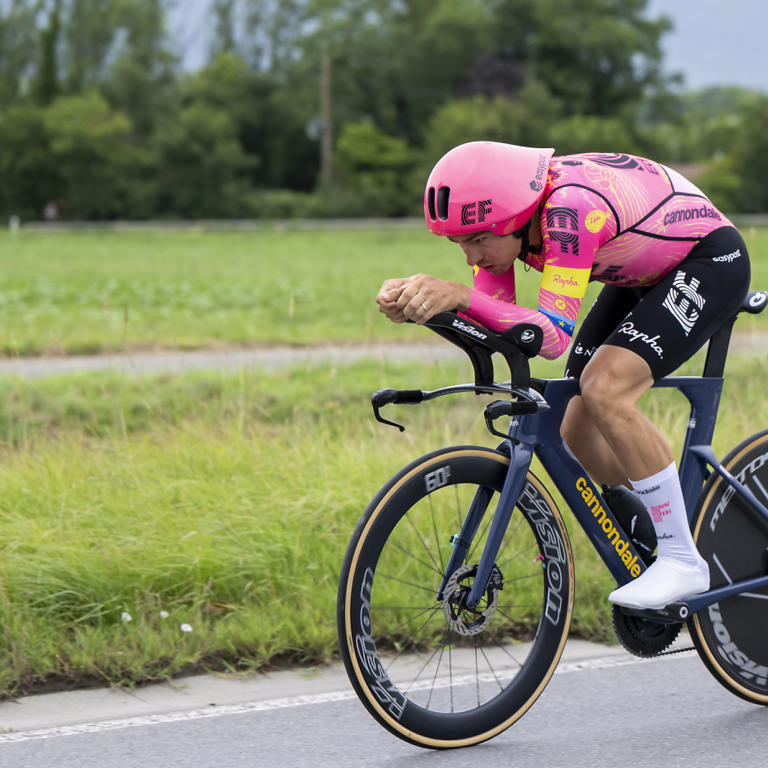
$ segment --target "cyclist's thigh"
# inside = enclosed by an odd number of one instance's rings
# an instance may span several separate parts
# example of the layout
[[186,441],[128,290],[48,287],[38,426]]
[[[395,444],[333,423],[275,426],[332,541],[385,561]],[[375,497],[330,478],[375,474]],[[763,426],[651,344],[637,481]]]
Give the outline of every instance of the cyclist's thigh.
[[635,307],[607,338],[604,343],[625,348],[641,356],[649,364],[655,381],[667,375],[692,356],[737,310],[749,288],[750,270],[747,249],[738,231],[731,227],[724,227],[711,233],[695,246],[687,258],[647,292]]
[[626,316],[631,309],[637,304],[646,289],[630,288],[610,285],[606,285],[601,291],[586,316],[572,344],[565,370],[565,376],[579,378],[583,370],[595,351]]

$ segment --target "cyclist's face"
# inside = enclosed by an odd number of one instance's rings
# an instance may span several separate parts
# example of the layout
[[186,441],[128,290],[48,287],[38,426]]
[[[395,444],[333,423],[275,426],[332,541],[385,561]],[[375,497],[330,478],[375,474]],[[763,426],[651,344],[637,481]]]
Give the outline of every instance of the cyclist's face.
[[513,235],[501,236],[485,231],[472,234],[451,236],[447,239],[460,245],[466,257],[467,264],[472,267],[476,266],[492,274],[499,275],[503,274],[511,268],[521,251],[521,239]]

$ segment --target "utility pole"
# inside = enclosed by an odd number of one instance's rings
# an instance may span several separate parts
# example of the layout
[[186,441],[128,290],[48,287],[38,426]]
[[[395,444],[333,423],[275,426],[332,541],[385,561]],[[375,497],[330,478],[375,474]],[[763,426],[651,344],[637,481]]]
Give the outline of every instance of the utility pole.
[[332,125],[331,78],[331,60],[330,55],[326,53],[322,58],[320,84],[320,119],[321,127],[320,131],[321,173],[321,185],[323,190],[327,191],[330,187],[332,180],[332,162],[333,148]]

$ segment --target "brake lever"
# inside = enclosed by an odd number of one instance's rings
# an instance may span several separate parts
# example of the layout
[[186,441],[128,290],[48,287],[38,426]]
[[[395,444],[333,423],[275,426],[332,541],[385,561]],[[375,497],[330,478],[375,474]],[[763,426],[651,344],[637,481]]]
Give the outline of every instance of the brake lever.
[[494,421],[503,416],[507,416],[511,417],[537,413],[543,411],[549,410],[549,405],[543,401],[529,400],[506,401],[498,400],[487,405],[484,411],[484,415],[487,428],[490,433],[503,438],[509,437],[495,428]]
[[398,428],[401,432],[405,430],[404,426],[395,422],[386,419],[381,416],[380,410],[383,406],[391,403],[404,402],[420,402],[423,397],[422,393],[415,391],[407,391],[403,392],[390,388],[385,388],[374,393],[371,397],[371,402],[375,417],[378,422]]
[[401,432],[405,431],[405,427],[402,425],[392,421],[386,419],[381,416],[379,410],[379,406],[374,404],[373,407],[375,417],[377,421],[383,424],[392,426],[398,428]]

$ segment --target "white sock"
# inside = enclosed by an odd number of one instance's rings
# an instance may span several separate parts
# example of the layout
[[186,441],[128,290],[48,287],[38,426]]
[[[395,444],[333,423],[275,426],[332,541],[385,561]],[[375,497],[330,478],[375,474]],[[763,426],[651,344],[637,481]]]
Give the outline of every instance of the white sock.
[[669,558],[690,566],[701,566],[703,561],[695,547],[690,531],[682,492],[675,462],[650,477],[638,481],[630,480],[634,491],[643,502],[651,517],[657,538],[659,558]]

